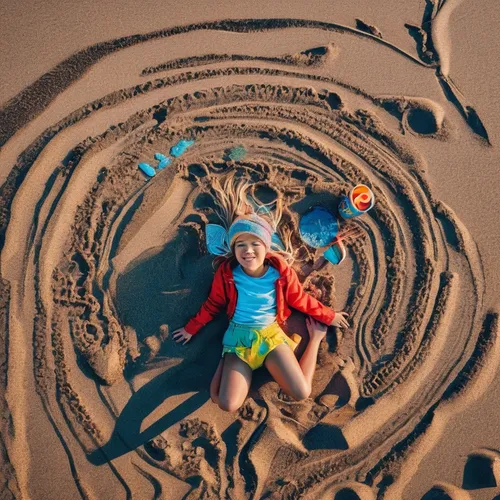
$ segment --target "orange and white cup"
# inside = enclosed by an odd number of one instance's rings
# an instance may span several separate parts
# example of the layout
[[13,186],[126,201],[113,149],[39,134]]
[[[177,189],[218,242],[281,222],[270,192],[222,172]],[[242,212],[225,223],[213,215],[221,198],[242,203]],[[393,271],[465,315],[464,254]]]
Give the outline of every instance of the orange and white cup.
[[363,214],[369,211],[374,206],[375,200],[374,194],[368,186],[361,184],[359,184],[352,189],[347,196],[344,196],[340,202],[339,207],[339,214],[345,219],[349,219]]

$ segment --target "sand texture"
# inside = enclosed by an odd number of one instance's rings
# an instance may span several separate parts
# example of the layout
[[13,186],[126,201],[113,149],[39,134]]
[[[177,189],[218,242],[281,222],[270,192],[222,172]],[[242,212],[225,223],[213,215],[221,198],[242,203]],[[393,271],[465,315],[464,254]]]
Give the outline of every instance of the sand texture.
[[[125,3],[117,24],[113,8],[84,3],[88,18],[76,28],[70,45],[63,44],[67,12],[40,7],[40,48],[31,40],[15,45],[12,34],[34,15],[12,5],[6,18],[0,118],[0,317],[1,498],[168,498],[491,499],[500,494],[500,436],[497,431],[500,351],[498,295],[500,291],[498,165],[498,85],[497,3],[485,2],[480,16],[471,0],[429,0],[425,2],[347,2],[333,8],[324,2],[281,5],[225,3],[191,12],[187,6]],[[298,403],[284,394],[265,369],[255,372],[249,397],[237,413],[222,412],[210,399],[209,384],[219,360],[226,317],[220,316],[185,346],[172,342],[172,331],[184,325],[208,295],[213,274],[213,256],[206,250],[205,225],[218,222],[211,187],[230,173],[251,180],[254,199],[269,204],[280,194],[284,202],[283,224],[296,252],[293,266],[307,290],[329,306],[350,313],[350,327],[342,334],[332,328],[321,346],[311,397]],[[299,218],[316,204],[335,212],[340,201],[357,184],[370,185],[377,202],[364,216],[341,222],[348,257],[336,267],[299,239]],[[141,161],[155,166],[154,153],[166,154],[182,138],[195,143],[151,179],[138,169]],[[303,314],[293,313],[287,331],[301,334],[300,355],[308,341]],[[33,67],[18,75],[30,46]]]

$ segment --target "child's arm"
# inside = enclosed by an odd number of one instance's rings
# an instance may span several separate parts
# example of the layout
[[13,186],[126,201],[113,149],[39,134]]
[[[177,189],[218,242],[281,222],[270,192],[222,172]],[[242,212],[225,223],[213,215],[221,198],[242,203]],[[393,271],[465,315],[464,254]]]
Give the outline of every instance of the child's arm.
[[348,314],[342,311],[337,313],[304,291],[303,287],[299,280],[295,271],[290,267],[289,269],[288,284],[286,291],[286,300],[288,305],[311,316],[317,320],[327,325],[334,326],[340,326],[345,327],[349,326],[346,318]]
[[[196,315],[188,321],[184,328],[176,331],[184,330],[186,334],[191,336],[196,334],[199,330],[214,318],[222,309],[226,304],[227,300],[222,277],[222,272],[221,265],[215,274],[212,284],[208,299],[204,302]],[[185,335],[182,336],[185,340]],[[185,341],[189,341],[191,337],[190,338]]]

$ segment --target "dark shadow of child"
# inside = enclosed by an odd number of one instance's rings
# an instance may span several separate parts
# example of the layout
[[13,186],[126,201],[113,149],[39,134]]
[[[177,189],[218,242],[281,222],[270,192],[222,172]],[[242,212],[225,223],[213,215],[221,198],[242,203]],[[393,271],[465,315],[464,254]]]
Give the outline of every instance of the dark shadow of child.
[[[92,464],[101,465],[146,443],[205,404],[209,398],[209,384],[217,366],[221,351],[221,341],[226,322],[222,318],[214,322],[188,344],[183,346],[168,338],[163,344],[154,367],[161,366],[161,359],[183,358],[182,362],[151,379],[132,395],[118,417],[111,437],[105,445],[90,454],[88,458]],[[176,238],[167,244],[161,252],[136,265],[117,279],[115,302],[119,313],[121,323],[135,329],[139,343],[145,338],[159,332],[161,324],[171,324],[170,331],[184,325],[208,296],[213,274],[212,265],[213,256],[200,255],[198,236],[194,230],[181,227]],[[142,422],[169,397],[195,392],[192,396],[160,418],[146,429],[141,431]],[[150,371],[147,364],[141,367],[133,367],[125,376],[132,380],[141,371]]]

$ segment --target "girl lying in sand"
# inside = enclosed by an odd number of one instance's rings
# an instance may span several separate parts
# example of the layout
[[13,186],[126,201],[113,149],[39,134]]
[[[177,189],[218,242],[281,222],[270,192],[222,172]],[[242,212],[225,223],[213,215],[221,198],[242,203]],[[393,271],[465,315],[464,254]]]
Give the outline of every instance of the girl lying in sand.
[[[247,193],[248,182],[234,186],[231,179],[222,187],[216,182],[213,189],[221,196],[217,202],[229,227],[228,238],[230,249],[216,271],[209,296],[195,316],[184,327],[173,332],[174,341],[186,343],[225,307],[230,322],[223,338],[222,357],[210,386],[211,399],[224,411],[235,411],[244,403],[250,387],[252,371],[264,365],[285,393],[297,400],[306,399],[310,394],[320,342],[326,336],[327,326],[348,327],[346,312],[335,312],[305,292],[295,272],[278,252],[271,250],[274,231],[271,222],[278,222],[282,212],[278,204],[274,221],[258,215],[248,203]],[[310,337],[307,347],[299,362],[293,352],[299,342],[288,337],[282,329],[285,321],[291,314],[290,306],[310,316],[305,320]]]

